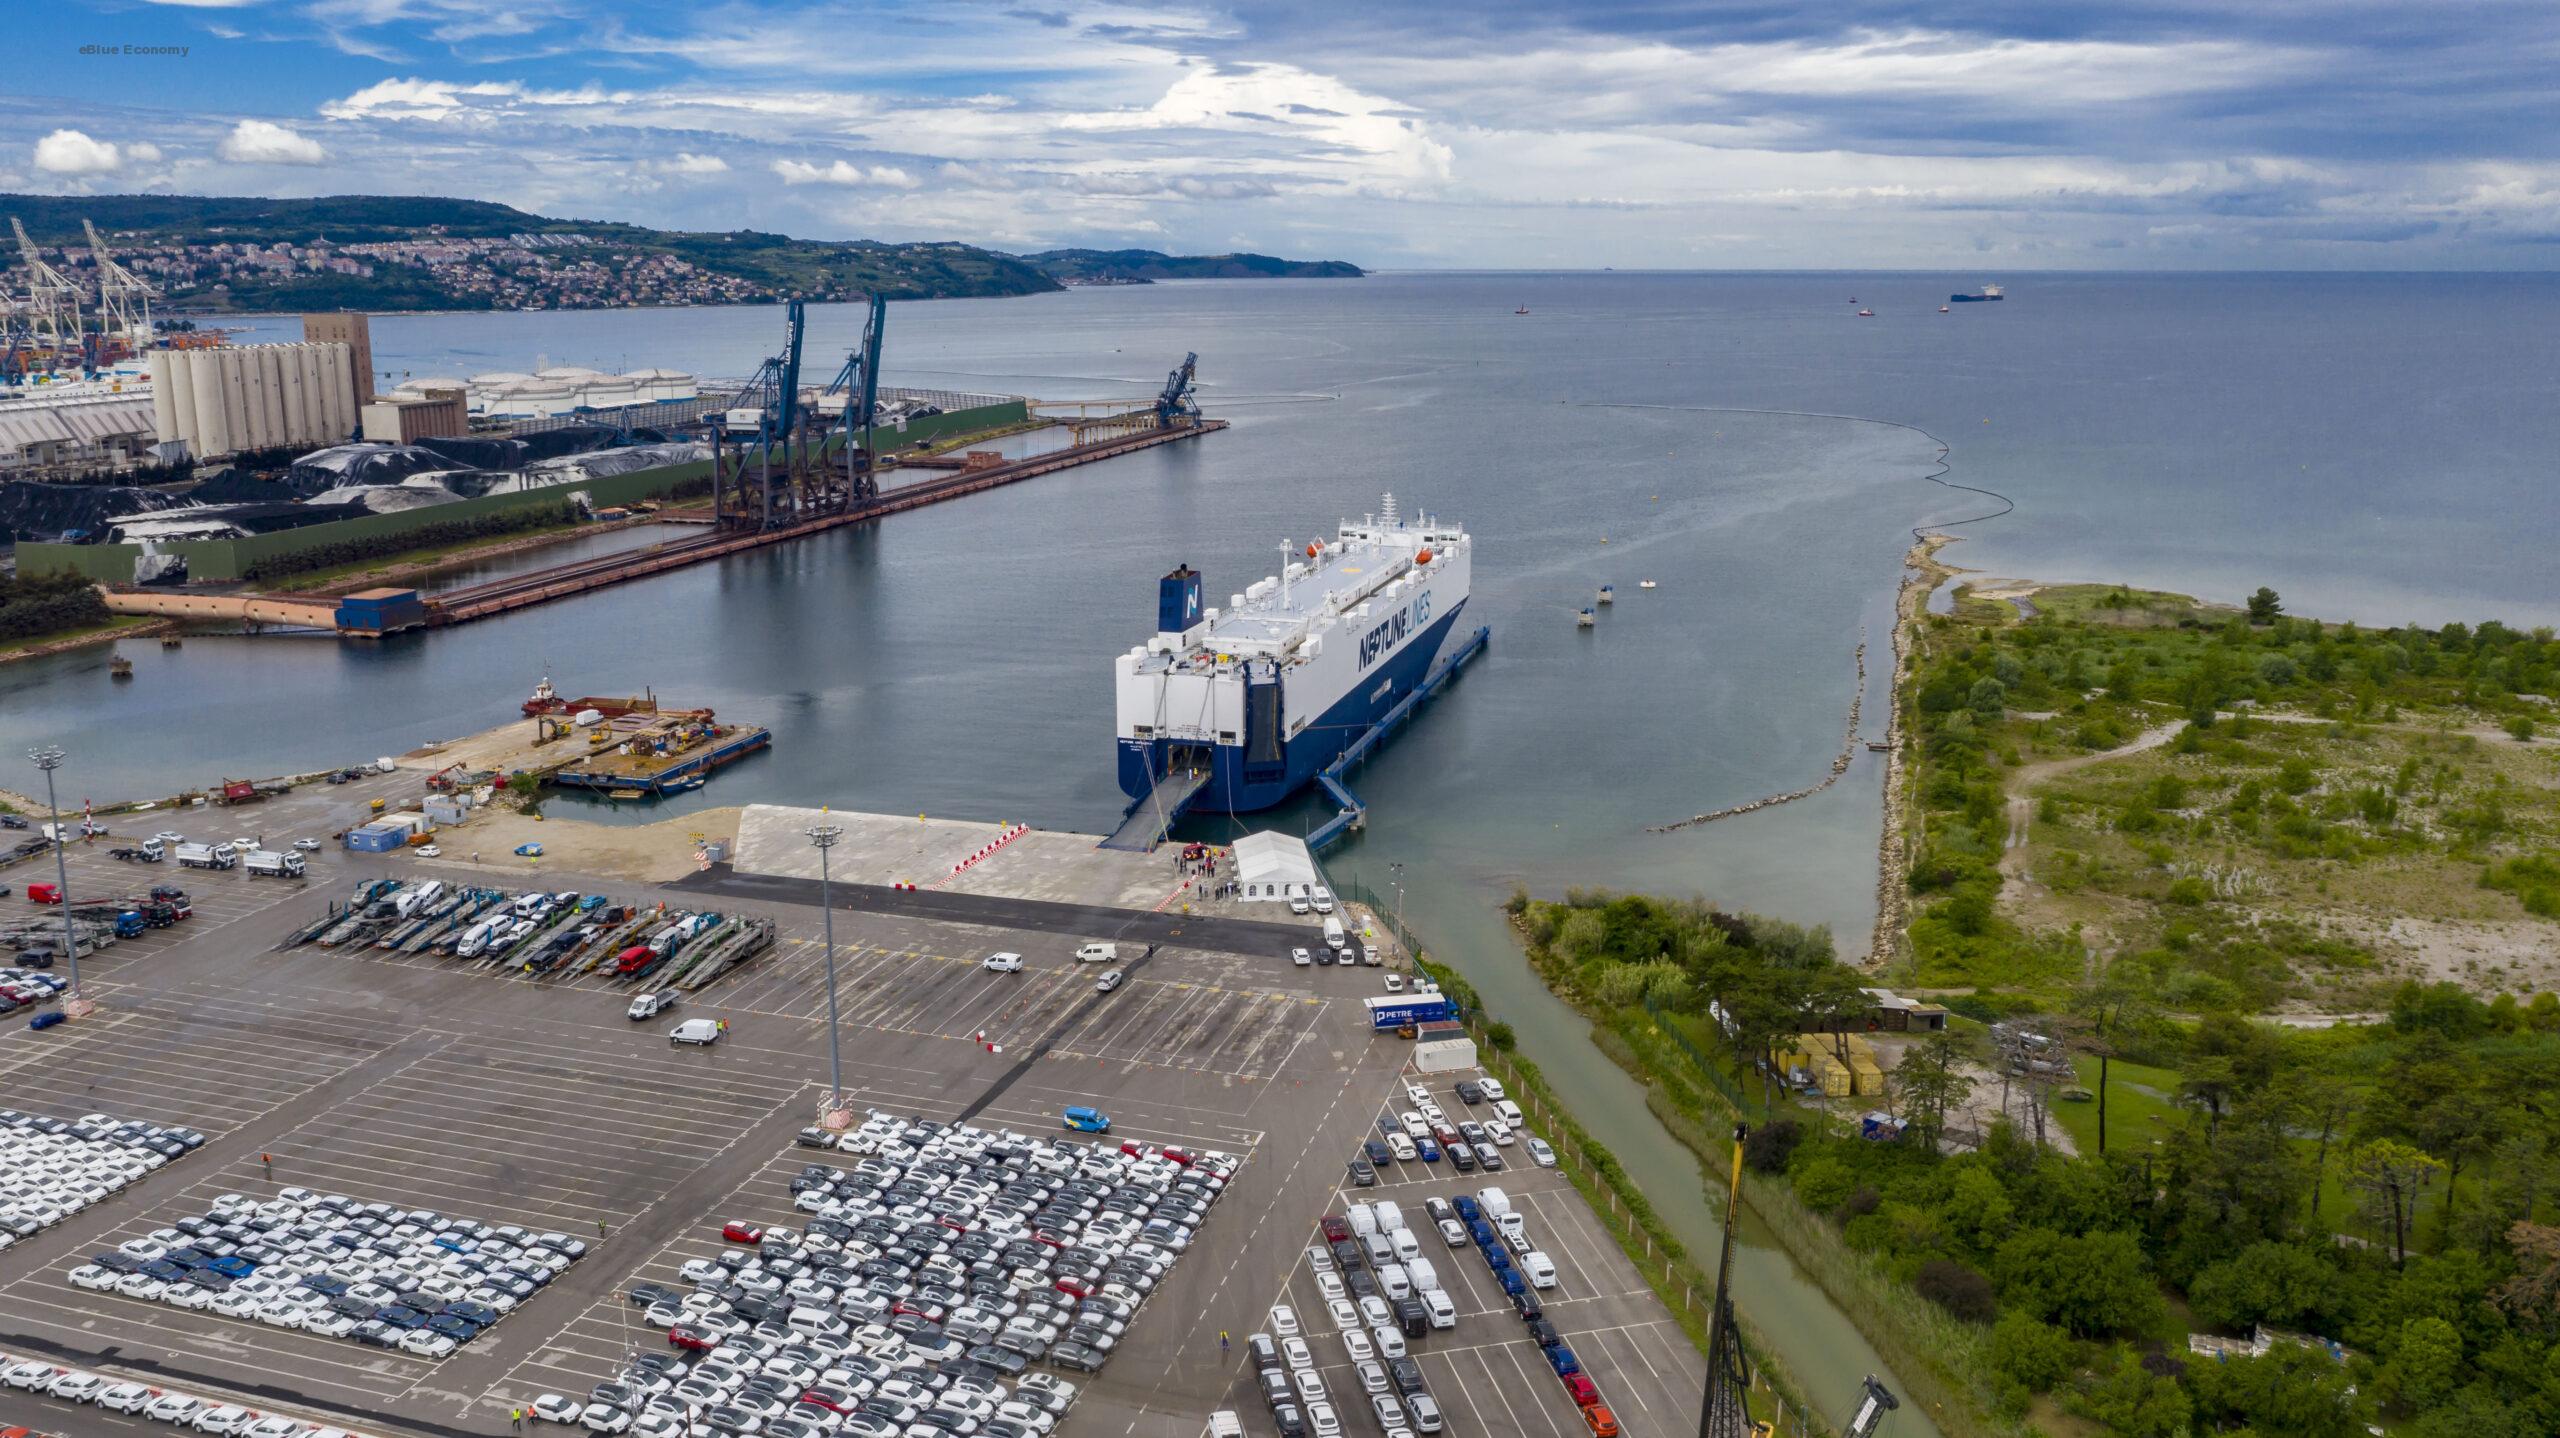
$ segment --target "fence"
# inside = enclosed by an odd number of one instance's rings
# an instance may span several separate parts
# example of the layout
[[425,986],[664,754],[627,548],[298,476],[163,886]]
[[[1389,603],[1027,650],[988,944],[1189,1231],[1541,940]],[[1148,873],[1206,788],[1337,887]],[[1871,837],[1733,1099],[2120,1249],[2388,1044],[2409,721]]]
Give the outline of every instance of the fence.
[[1755,1124],[1766,1120],[1767,1110],[1763,1104],[1750,1096],[1742,1084],[1695,1044],[1680,1026],[1670,1022],[1651,997],[1643,999],[1643,1006],[1655,1029],[1672,1041],[1690,1061],[1696,1072],[1730,1103],[1744,1119]]

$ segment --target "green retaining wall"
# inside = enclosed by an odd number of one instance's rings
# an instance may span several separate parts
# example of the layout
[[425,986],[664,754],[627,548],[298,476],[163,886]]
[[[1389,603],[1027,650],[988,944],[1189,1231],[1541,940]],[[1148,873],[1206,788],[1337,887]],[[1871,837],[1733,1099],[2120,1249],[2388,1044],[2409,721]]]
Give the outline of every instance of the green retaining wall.
[[[576,491],[586,493],[598,509],[667,497],[682,485],[707,477],[711,466],[705,461],[514,493],[510,493],[242,538],[169,542],[160,551],[185,555],[191,582],[235,582],[260,560],[345,541],[387,535],[530,503],[550,503]],[[15,548],[19,572],[30,575],[69,570],[100,583],[130,584],[143,547],[129,544],[73,545],[24,542]],[[877,435],[885,449],[1021,423],[1028,418],[1028,404],[1019,400],[910,421],[903,432],[884,428]]]

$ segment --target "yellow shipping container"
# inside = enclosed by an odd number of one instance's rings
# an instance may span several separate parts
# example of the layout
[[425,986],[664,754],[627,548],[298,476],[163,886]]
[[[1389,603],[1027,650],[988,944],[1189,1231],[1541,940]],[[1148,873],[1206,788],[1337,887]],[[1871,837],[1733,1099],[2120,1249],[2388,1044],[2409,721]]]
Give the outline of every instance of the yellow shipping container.
[[1870,1058],[1853,1058],[1848,1068],[1852,1086],[1851,1092],[1861,1096],[1882,1096],[1885,1090],[1882,1069]]
[[1807,1067],[1823,1092],[1829,1097],[1846,1097],[1853,1093],[1852,1074],[1827,1052],[1817,1052],[1808,1056]]

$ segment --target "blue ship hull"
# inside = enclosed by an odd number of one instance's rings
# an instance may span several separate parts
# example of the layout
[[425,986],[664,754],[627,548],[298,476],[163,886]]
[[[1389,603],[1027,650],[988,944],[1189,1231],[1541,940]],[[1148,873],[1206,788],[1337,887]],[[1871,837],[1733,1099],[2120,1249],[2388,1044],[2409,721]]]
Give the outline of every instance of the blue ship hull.
[[[1212,747],[1209,784],[1187,805],[1190,812],[1249,813],[1278,806],[1304,787],[1424,678],[1465,607],[1464,600],[1283,745],[1283,763],[1248,766],[1244,744]],[[1165,771],[1171,750],[1201,747],[1173,739],[1122,739],[1118,741],[1120,786],[1134,801],[1150,794]]]
[[2000,302],[2005,296],[1995,295],[1965,294],[1954,294],[1949,297],[1949,303]]

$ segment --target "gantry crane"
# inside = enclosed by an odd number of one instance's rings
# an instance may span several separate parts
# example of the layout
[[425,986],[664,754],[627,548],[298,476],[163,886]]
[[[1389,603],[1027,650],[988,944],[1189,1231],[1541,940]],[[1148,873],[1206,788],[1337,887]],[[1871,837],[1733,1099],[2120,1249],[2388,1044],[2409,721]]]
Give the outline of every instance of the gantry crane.
[[80,352],[84,328],[80,308],[80,287],[43,258],[21,222],[13,215],[10,221],[22,264],[27,272],[26,335],[36,363],[49,368],[57,357]]
[[[792,468],[800,425],[799,378],[805,323],[805,303],[797,298],[787,301],[787,343],[782,354],[766,359],[726,412],[712,417],[715,523],[763,529],[790,522]],[[784,502],[779,514],[775,502],[775,461],[783,464]]]
[[1187,353],[1182,364],[1169,374],[1167,381],[1154,406],[1155,425],[1161,429],[1172,429],[1196,422],[1200,417],[1200,410],[1194,396],[1197,353]]
[[146,281],[115,260],[93,223],[84,217],[82,223],[93,253],[97,273],[100,303],[100,331],[107,336],[120,339],[129,353],[139,355],[150,347],[153,337],[150,303],[159,293]]
[[844,395],[841,423],[826,444],[828,473],[833,477],[834,453],[841,453],[843,468],[842,502],[859,506],[877,496],[874,432],[878,402],[878,378],[885,327],[885,298],[875,294],[869,298],[867,316],[859,343],[824,393]]

